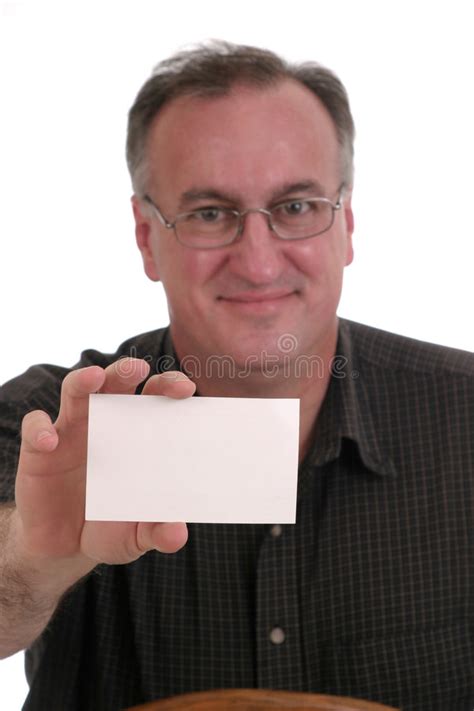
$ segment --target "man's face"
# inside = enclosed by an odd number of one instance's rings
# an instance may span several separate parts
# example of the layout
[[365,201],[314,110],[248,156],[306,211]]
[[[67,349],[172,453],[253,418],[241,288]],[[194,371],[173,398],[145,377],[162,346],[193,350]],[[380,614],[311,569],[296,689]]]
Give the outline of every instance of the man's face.
[[[173,232],[165,228],[134,198],[137,240],[149,278],[162,281],[167,296],[173,340],[179,358],[192,354],[201,358],[213,355],[230,355],[240,367],[266,356],[288,356],[288,343],[291,356],[327,354],[328,344],[333,344],[337,328],[336,311],[340,296],[343,268],[352,261],[352,218],[349,195],[327,233],[300,241],[281,241],[270,231],[265,214],[251,213],[246,216],[243,233],[236,243],[210,250],[194,249],[178,244]],[[151,126],[148,145],[150,172],[147,192],[170,222],[178,213],[213,205],[239,209],[269,207],[293,198],[326,197],[336,203],[341,182],[339,152],[335,129],[327,111],[310,91],[293,81],[286,81],[264,91],[237,85],[228,96],[216,98],[179,97],[164,107]],[[314,187],[294,190],[293,185],[312,182]],[[196,193],[212,193],[215,197],[197,197]]]

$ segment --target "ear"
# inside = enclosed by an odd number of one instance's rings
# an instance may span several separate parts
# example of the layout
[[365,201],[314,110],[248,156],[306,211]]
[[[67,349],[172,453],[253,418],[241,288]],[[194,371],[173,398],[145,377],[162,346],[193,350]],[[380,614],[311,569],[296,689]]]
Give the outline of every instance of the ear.
[[353,260],[354,254],[352,239],[354,228],[354,217],[351,204],[352,194],[352,187],[345,192],[343,200],[343,207],[346,235],[346,256],[345,267],[351,264]]
[[151,219],[146,208],[141,200],[134,194],[131,199],[135,223],[135,230],[136,242],[142,256],[144,270],[147,276],[153,281],[159,281],[160,279],[154,253],[152,247],[152,232]]

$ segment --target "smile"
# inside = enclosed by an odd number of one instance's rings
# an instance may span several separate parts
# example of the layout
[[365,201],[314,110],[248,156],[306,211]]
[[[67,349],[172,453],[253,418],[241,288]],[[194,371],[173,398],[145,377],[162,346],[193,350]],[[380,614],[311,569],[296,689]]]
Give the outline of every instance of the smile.
[[279,310],[289,299],[297,294],[297,291],[280,290],[271,292],[244,292],[229,296],[219,296],[217,300],[233,309],[239,310],[245,312],[265,313]]

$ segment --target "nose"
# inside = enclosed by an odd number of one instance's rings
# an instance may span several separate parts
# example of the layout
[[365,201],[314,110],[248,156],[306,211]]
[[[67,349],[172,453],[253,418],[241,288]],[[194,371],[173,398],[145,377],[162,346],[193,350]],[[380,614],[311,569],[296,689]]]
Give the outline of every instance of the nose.
[[254,285],[267,285],[276,281],[283,271],[285,258],[283,252],[284,243],[276,237],[270,227],[268,215],[256,209],[246,211],[243,217],[243,223],[240,236],[233,246],[231,259],[234,272]]

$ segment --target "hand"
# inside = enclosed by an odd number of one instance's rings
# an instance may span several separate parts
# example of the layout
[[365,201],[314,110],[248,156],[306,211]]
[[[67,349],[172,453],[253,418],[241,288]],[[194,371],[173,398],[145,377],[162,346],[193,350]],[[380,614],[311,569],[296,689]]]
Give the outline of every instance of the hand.
[[[69,373],[63,381],[59,415],[54,425],[46,413],[38,410],[25,415],[22,428],[22,440],[16,484],[16,540],[23,554],[39,569],[54,568],[50,572],[60,569],[77,579],[91,570],[99,562],[114,564],[131,562],[152,548],[169,553],[177,551],[187,542],[187,529],[185,523],[113,522],[84,521],[85,501],[87,437],[89,394],[96,392],[133,394],[138,384],[148,375],[149,365],[143,360],[128,358],[119,360],[104,370],[96,365]],[[169,372],[151,377],[144,387],[143,395],[156,394],[177,398],[191,397],[196,387],[183,373]]]

